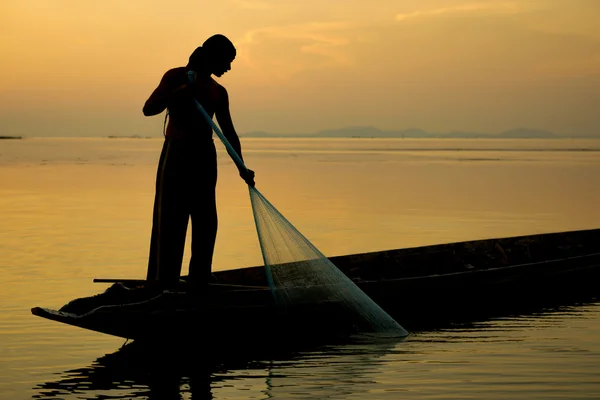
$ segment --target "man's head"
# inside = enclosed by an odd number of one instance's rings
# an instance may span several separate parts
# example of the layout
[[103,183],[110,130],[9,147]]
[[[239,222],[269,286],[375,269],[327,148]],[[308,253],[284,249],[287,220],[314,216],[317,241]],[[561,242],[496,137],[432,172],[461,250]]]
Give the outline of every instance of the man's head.
[[236,55],[236,50],[232,42],[226,36],[217,34],[210,37],[190,55],[188,66],[192,69],[197,71],[204,70],[219,77],[231,69],[231,64]]

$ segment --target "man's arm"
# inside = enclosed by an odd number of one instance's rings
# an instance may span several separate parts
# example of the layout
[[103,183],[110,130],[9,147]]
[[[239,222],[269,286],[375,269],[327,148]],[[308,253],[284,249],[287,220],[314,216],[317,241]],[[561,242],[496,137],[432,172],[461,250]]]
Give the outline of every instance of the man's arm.
[[243,158],[241,148],[241,144],[238,136],[233,124],[232,118],[230,113],[228,95],[226,90],[222,88],[222,93],[223,98],[215,112],[216,119],[223,134],[243,162]]
[[[222,88],[222,94],[223,98],[218,107],[215,111],[215,115],[221,131],[234,150],[242,161],[243,163],[243,157],[241,147],[241,143],[234,127],[230,112],[228,96],[226,89]],[[254,186],[254,172],[251,170],[244,171],[238,167],[241,176],[250,186]]]
[[145,103],[143,109],[143,114],[146,116],[151,116],[159,114],[165,110],[170,103],[178,94],[188,87],[187,82],[183,85],[177,85],[178,81],[177,74],[173,69],[165,73],[158,86],[153,92]]

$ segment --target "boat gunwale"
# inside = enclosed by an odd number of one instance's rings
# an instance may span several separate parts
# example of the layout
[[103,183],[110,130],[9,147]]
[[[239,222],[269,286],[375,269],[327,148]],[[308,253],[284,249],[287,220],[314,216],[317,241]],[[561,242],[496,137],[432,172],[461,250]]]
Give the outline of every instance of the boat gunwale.
[[479,274],[482,273],[508,270],[512,269],[521,268],[568,261],[596,256],[600,256],[600,252],[562,258],[556,258],[540,261],[495,267],[480,269],[476,269],[464,271],[457,271],[439,274],[433,274],[421,276],[414,276],[397,278],[373,280],[362,280],[354,281],[357,285],[387,282],[385,283],[391,282],[417,280],[438,278],[442,278],[450,276]]

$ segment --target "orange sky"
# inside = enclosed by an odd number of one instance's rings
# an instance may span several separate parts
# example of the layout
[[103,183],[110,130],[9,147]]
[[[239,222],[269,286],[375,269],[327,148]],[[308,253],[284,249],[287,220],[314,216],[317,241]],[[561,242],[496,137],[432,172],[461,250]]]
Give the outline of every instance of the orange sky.
[[219,80],[228,88],[234,121],[240,133],[257,130],[279,133],[300,133],[348,126],[371,125],[384,129],[420,128],[436,132],[457,130],[496,132],[517,127],[544,129],[567,135],[600,135],[600,0],[472,0],[321,0],[317,1],[259,0],[220,0],[209,6],[198,0],[106,0],[95,2],[68,0],[3,0],[0,4],[0,43],[2,58],[0,65],[0,135],[51,136],[161,135],[162,117],[143,118],[140,108],[167,68],[184,65],[190,52],[214,32],[228,35],[239,50],[231,71]]

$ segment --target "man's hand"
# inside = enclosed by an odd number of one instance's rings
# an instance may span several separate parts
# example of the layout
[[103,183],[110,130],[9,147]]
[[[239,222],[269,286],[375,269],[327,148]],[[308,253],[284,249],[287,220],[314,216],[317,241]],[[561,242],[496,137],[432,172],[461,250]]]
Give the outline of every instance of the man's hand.
[[249,186],[254,187],[255,185],[254,179],[255,175],[254,171],[250,170],[251,169],[247,169],[244,171],[240,171],[240,175]]

